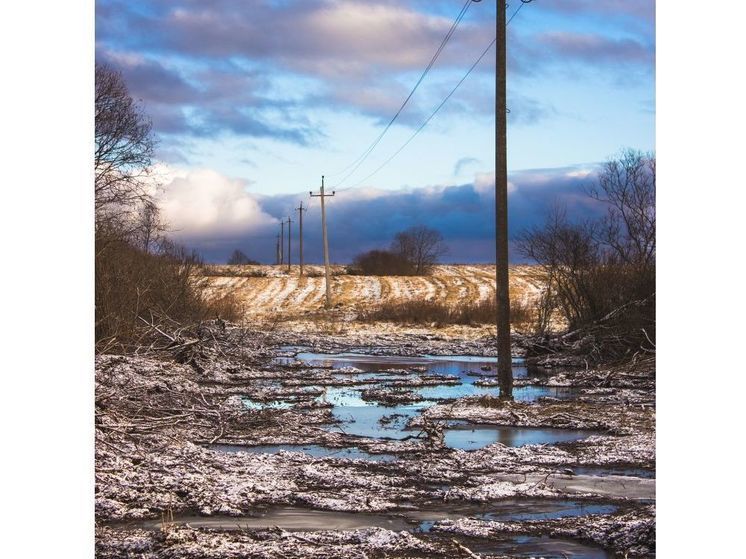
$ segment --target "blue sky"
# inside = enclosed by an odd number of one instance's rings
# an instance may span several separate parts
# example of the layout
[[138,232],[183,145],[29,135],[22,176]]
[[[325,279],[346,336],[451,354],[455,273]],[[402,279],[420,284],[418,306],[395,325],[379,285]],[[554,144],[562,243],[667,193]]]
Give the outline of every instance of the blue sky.
[[[273,258],[278,219],[288,215],[301,199],[311,206],[306,218],[307,260],[320,260],[317,199],[308,199],[308,189],[318,187],[322,173],[339,192],[330,205],[330,242],[333,261],[348,261],[357,251],[387,244],[394,232],[415,222],[439,228],[449,242],[451,261],[493,261],[494,49],[486,57],[439,114],[401,154],[372,178],[362,181],[398,149],[457,82],[495,35],[495,1],[474,2],[441,56],[381,144],[347,181],[338,173],[356,159],[377,136],[409,92],[461,8],[464,0],[220,0],[140,1],[98,0],[96,11],[96,58],[121,70],[134,97],[141,99],[157,133],[162,210],[178,240],[197,249],[210,261],[222,261],[236,247],[267,263]],[[535,0],[522,8],[508,28],[509,149],[511,236],[541,220],[547,207],[559,199],[578,218],[600,211],[582,198],[582,189],[591,182],[597,165],[624,147],[655,149],[655,8],[652,0]],[[511,15],[520,3],[513,1],[508,11]]]

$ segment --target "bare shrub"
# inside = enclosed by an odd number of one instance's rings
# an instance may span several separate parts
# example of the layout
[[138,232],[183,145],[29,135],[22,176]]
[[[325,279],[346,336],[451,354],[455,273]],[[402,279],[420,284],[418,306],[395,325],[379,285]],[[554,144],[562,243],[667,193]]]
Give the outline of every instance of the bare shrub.
[[142,330],[144,319],[149,322],[154,316],[185,324],[218,317],[228,320],[237,320],[241,315],[238,304],[232,296],[226,295],[211,299],[202,295],[201,286],[200,260],[196,254],[165,242],[156,253],[149,253],[123,240],[104,240],[106,248],[97,255],[95,266],[95,332],[97,342],[104,341],[108,346],[113,339],[122,344],[133,342]]
[[[440,302],[423,299],[416,299],[398,302],[387,302],[369,310],[361,312],[358,316],[358,320],[369,321],[379,321],[412,324],[429,324],[446,325],[453,324],[468,325],[493,324],[496,319],[496,302],[494,297],[481,301],[466,303],[450,306]],[[511,306],[511,323],[516,327],[533,330],[536,311],[529,303],[513,302]]]
[[258,261],[250,259],[244,252],[236,248],[231,254],[226,264],[233,266],[242,265],[259,265]]
[[571,222],[562,208],[553,208],[544,225],[523,232],[518,241],[519,250],[542,267],[544,279],[543,293],[539,309],[539,323],[541,331],[545,330],[553,311],[558,309],[571,331],[594,328],[603,339],[608,355],[623,355],[629,349],[655,344],[655,156],[625,149],[616,159],[608,161],[599,176],[598,184],[589,190],[589,196],[607,205],[607,213],[602,219],[580,223]]
[[390,251],[380,250],[372,250],[356,256],[352,264],[348,269],[348,273],[352,275],[402,276],[416,275],[416,268],[410,262],[398,254]]

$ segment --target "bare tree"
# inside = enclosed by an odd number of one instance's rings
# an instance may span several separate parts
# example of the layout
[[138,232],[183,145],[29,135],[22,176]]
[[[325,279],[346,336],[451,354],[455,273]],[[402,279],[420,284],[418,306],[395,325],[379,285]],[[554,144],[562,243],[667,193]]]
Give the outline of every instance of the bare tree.
[[154,149],[154,142],[151,131],[151,122],[131,96],[120,73],[105,65],[97,64],[95,68],[95,150],[94,154],[95,176],[95,202],[97,225],[103,221],[107,222],[127,215],[152,201],[148,191],[148,176]]
[[549,214],[544,225],[523,232],[518,239],[519,250],[540,265],[545,282],[541,310],[545,325],[554,308],[558,310],[572,330],[586,332],[593,328],[601,340],[598,352],[619,355],[642,350],[655,336],[655,157],[632,150],[624,150],[618,157],[607,162],[599,174],[598,183],[588,190],[590,197],[607,205],[607,213],[596,221],[574,222],[569,220],[565,210],[555,206]]
[[447,251],[443,236],[439,231],[422,225],[417,225],[399,233],[395,237],[391,247],[391,251],[410,263],[414,269],[416,275],[425,275],[430,273],[432,268]]
[[228,265],[243,265],[258,264],[258,262],[249,258],[245,253],[238,249],[235,249],[232,253],[227,262]]
[[155,248],[162,239],[162,234],[167,230],[161,219],[158,207],[153,203],[149,201],[144,201],[141,205],[139,209],[135,232],[136,241],[136,245],[148,253]]
[[608,206],[607,214],[597,227],[595,233],[596,239],[609,250],[614,257],[624,264],[648,267],[654,264],[656,245],[656,210],[655,206],[656,192],[656,162],[654,154],[647,154],[631,149],[625,149],[615,158],[607,161],[598,177],[598,183],[589,189],[590,196]]

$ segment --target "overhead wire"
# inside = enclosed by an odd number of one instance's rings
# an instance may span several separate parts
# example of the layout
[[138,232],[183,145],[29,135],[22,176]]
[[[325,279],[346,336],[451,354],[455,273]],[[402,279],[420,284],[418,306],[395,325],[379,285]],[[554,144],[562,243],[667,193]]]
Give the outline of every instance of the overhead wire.
[[368,148],[355,160],[342,170],[336,173],[327,175],[328,177],[340,175],[351,169],[337,184],[341,184],[345,181],[359,168],[380,142],[402,112],[430,71],[454,33],[456,29],[466,14],[470,5],[473,0],[466,0],[461,10],[453,22],[448,32],[445,36],[423,72],[406,98],[384,129]]
[[376,174],[395,158],[401,151],[406,148],[409,144],[425,127],[435,116],[468,77],[496,42],[496,37],[480,55],[465,74],[451,91],[420,126],[399,149],[395,152],[375,170],[363,179],[354,185],[340,189],[338,191],[344,191],[359,186]]
[[[497,38],[495,37],[483,52],[479,56],[451,91],[428,117],[402,145],[393,154],[371,173],[360,181],[353,185],[347,187],[336,189],[340,192],[356,188],[374,176],[393,160],[399,153],[405,149],[435,116],[459,88],[469,76],[496,42]],[[518,13],[524,4],[530,3],[533,0],[521,0],[521,3],[506,23],[506,27]]]

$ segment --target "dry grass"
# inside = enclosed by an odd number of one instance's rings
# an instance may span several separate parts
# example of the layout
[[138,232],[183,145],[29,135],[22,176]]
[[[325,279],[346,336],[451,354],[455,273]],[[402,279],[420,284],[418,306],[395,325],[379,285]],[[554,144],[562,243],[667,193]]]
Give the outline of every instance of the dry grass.
[[[495,322],[497,311],[496,301],[494,297],[487,300],[461,304],[453,306],[440,302],[422,299],[399,302],[386,302],[370,309],[358,313],[358,320],[366,322],[374,322],[378,321],[408,324],[434,324],[440,326],[456,324],[463,325],[470,325],[491,324]],[[515,329],[530,329],[536,313],[534,309],[528,304],[519,300],[513,300],[511,304],[511,323]]]

